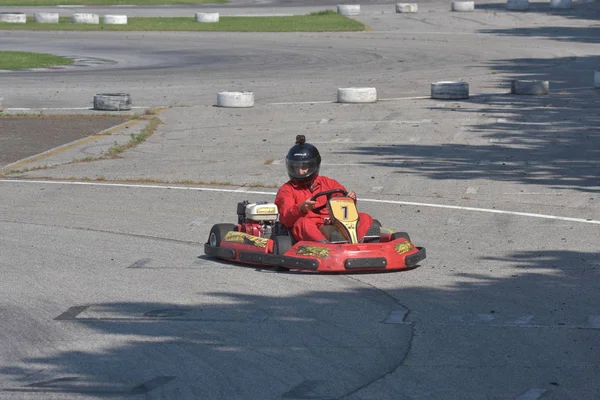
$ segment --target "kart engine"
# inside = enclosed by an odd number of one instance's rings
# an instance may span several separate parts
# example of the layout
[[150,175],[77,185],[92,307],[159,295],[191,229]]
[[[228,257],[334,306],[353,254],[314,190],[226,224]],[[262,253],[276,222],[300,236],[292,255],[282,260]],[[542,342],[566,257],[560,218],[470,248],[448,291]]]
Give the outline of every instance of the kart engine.
[[278,219],[278,211],[277,206],[273,203],[269,203],[265,201],[253,203],[246,201],[238,203],[237,207],[238,223],[240,226],[240,231],[256,236],[261,237],[270,238],[275,223]]

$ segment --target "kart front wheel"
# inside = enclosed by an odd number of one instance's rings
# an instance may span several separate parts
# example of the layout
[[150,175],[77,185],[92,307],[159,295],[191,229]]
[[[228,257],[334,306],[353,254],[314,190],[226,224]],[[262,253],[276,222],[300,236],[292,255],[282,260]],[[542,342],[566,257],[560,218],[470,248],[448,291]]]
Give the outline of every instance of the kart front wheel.
[[208,244],[212,247],[219,247],[223,239],[228,232],[234,231],[236,226],[233,224],[224,223],[222,224],[217,224],[212,227],[209,234]]

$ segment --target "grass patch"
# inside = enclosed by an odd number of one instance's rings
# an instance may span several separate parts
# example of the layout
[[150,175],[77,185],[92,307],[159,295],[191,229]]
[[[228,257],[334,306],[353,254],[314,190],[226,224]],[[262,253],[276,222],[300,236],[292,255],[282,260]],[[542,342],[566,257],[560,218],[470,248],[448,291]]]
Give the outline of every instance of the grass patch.
[[130,139],[128,143],[124,145],[120,145],[116,143],[105,152],[103,156],[110,158],[114,158],[119,154],[130,148],[132,148],[142,143],[150,136],[155,132],[158,125],[163,122],[157,117],[152,117],[149,121],[146,127],[138,134],[131,134]]
[[329,32],[352,31],[365,31],[365,25],[360,22],[343,16],[331,10],[295,16],[249,17],[234,16],[230,17],[220,17],[218,22],[212,23],[202,23],[196,22],[194,16],[188,17],[130,17],[126,25],[96,24],[72,24],[70,17],[59,17],[59,23],[54,24],[48,23],[35,23],[32,17],[28,17],[26,24],[6,23],[0,23],[0,30],[79,31],[216,31],[239,32]]
[[43,6],[66,5],[71,5],[75,4],[80,5],[90,5],[94,6],[103,5],[165,5],[188,4],[222,4],[227,2],[227,0],[0,0],[0,6]]
[[16,70],[28,68],[38,68],[73,64],[73,60],[69,58],[57,56],[49,54],[39,53],[32,53],[16,51],[0,51],[0,70]]

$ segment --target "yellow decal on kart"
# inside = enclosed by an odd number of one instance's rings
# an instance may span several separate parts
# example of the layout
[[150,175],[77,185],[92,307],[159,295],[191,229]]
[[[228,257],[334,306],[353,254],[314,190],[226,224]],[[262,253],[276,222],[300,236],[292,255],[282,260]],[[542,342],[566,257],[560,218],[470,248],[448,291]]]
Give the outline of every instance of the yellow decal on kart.
[[414,246],[409,242],[407,241],[396,244],[394,247],[397,253],[401,255],[402,254],[412,251],[414,248]]
[[256,211],[257,214],[273,214],[277,213],[277,208],[275,207],[260,207],[262,208],[258,208]]
[[300,255],[310,256],[322,259],[327,259],[330,252],[330,249],[318,246],[299,246],[296,253]]
[[265,238],[262,238],[255,236],[242,232],[229,231],[223,239],[223,241],[230,242],[235,242],[253,245],[257,247],[265,248],[267,244],[269,239]]

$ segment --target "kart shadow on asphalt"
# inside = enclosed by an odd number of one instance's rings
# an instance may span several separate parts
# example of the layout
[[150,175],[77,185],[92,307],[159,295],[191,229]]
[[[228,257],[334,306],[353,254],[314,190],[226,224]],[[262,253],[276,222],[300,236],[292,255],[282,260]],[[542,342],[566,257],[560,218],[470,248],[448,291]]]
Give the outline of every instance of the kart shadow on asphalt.
[[236,268],[240,268],[253,269],[257,272],[268,272],[299,275],[345,275],[382,274],[397,273],[415,270],[420,267],[420,264],[402,269],[403,270],[383,270],[361,271],[337,271],[333,272],[321,271],[316,272],[307,270],[276,270],[275,268],[263,267],[256,265],[242,264],[212,257],[205,255],[201,255],[196,258],[201,260],[208,261],[223,265],[232,266]]

